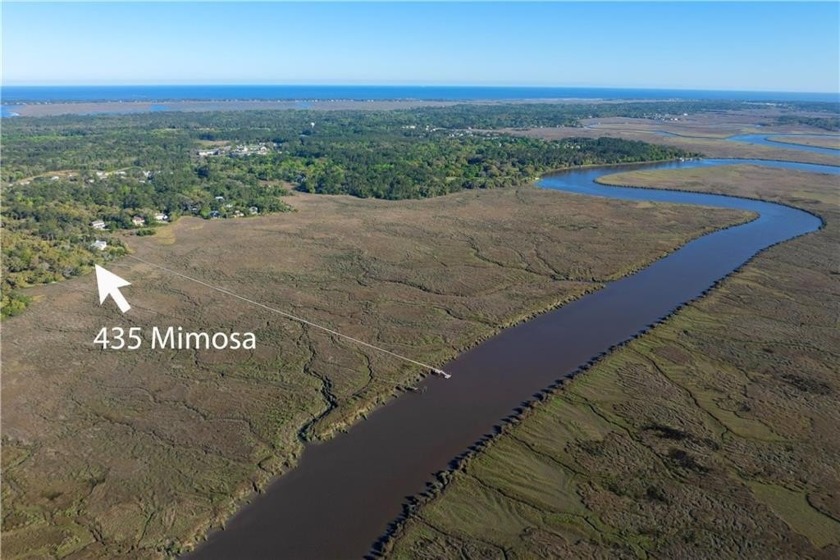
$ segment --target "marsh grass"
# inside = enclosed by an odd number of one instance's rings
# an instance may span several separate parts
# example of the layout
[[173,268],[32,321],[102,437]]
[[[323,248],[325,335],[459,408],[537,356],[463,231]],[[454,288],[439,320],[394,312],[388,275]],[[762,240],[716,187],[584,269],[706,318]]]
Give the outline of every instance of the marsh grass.
[[[238,506],[296,463],[305,442],[330,437],[413,385],[426,373],[128,258],[123,259],[110,268],[133,283],[123,291],[134,308],[123,317],[113,305],[98,306],[91,276],[31,290],[38,300],[27,313],[3,324],[3,558],[75,555],[88,558],[159,558],[186,551],[212,527],[220,527]],[[181,219],[153,236],[125,238],[136,256],[425,362],[440,363],[509,325],[597,289],[605,282],[642,267],[698,235],[750,218],[744,214],[726,211],[702,213],[672,205],[645,206],[592,199],[525,187],[398,202],[300,194],[288,198],[297,212],[240,220]],[[102,351],[91,343],[102,326],[172,326],[192,330],[256,332],[257,348],[251,351]],[[576,473],[553,470],[550,459],[535,457],[516,468],[540,470],[540,484],[523,481],[513,490],[533,519],[576,519],[587,503],[582,497],[544,515],[537,508],[575,496]],[[576,412],[578,424],[570,428],[565,440],[606,431],[604,422]],[[503,487],[520,478],[487,464],[492,483]],[[480,491],[494,504],[500,500],[489,485]],[[540,485],[551,485],[553,494],[541,498]],[[506,459],[514,467],[515,446]]]
[[797,205],[819,214],[827,223],[821,231],[766,250],[701,300],[691,304],[642,337],[618,349],[526,412],[481,452],[467,459],[438,494],[419,506],[382,549],[392,558],[477,557],[608,557],[835,558],[840,550],[840,441],[838,437],[840,381],[837,285],[840,212],[836,176],[742,166],[720,168],[626,173],[603,178],[605,183],[695,190],[764,198]]

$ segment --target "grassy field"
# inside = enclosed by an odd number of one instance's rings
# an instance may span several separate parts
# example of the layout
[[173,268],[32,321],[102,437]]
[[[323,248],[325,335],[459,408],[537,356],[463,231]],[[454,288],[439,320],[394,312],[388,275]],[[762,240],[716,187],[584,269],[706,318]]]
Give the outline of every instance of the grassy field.
[[[349,346],[322,333],[128,257],[108,267],[133,283],[122,291],[134,308],[123,317],[110,300],[99,307],[92,275],[30,290],[36,301],[26,314],[3,322],[2,460],[3,474],[2,558],[160,558],[188,549],[211,527],[221,525],[236,507],[294,464],[305,442],[334,434],[417,381],[424,372],[363,348]],[[554,307],[641,267],[699,234],[749,218],[741,213],[595,200],[530,188],[466,192],[438,198],[398,202],[300,194],[288,198],[296,212],[241,220],[182,219],[151,237],[125,237],[135,256],[269,305],[294,313],[425,362],[438,363],[530,314]],[[102,350],[92,343],[100,327],[166,327],[172,325],[191,330],[256,332],[256,350],[218,351]]]
[[836,149],[840,150],[840,136],[829,137],[827,136],[800,136],[795,138],[782,136],[770,136],[768,139],[776,142],[794,144],[799,144],[809,146]]
[[542,402],[450,477],[442,492],[419,507],[387,545],[391,558],[549,558],[836,558],[840,552],[840,441],[838,434],[840,382],[838,275],[840,271],[840,208],[836,176],[739,166],[714,169],[624,173],[607,178],[610,183],[722,192],[784,201],[820,214],[828,225],[820,231],[767,250],[703,299],[687,307],[648,334],[619,349]]
[[[557,127],[507,131],[514,134],[551,140],[573,137],[614,137],[676,147],[692,152],[699,152],[710,158],[736,158],[771,159],[833,165],[837,164],[836,156],[806,152],[787,148],[780,142],[777,147],[751,144],[724,140],[731,135],[748,134],[814,133],[816,129],[809,129],[804,127],[774,126],[770,118],[753,115],[696,115],[674,122],[663,122],[634,118],[615,118],[585,121],[590,128]],[[677,136],[663,136],[660,132],[667,132]]]

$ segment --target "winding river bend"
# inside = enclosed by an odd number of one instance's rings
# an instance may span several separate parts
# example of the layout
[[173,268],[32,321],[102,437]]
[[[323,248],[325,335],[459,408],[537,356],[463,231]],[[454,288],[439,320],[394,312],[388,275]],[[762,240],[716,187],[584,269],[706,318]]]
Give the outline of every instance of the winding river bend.
[[307,447],[298,466],[283,476],[229,522],[226,529],[213,535],[190,556],[196,559],[302,559],[362,558],[400,512],[405,498],[423,491],[427,482],[522,403],[608,349],[628,339],[702,293],[766,247],[819,229],[822,221],[807,212],[777,204],[740,198],[662,190],[607,187],[593,183],[598,177],[629,169],[666,169],[706,167],[741,163],[836,174],[840,167],[773,161],[739,160],[704,160],[575,170],[547,176],[538,183],[542,187],[576,194],[639,201],[671,202],[758,212],[758,220],[700,237],[639,272],[569,304],[499,334],[443,366],[453,376],[450,380],[430,376],[421,385],[425,391],[405,394],[333,440]]
[[743,134],[727,137],[727,141],[741,142],[777,148],[782,148],[834,156],[840,155],[840,150],[835,148],[830,148],[783,142],[782,139],[788,139],[793,140],[800,138],[815,137],[813,136],[838,139],[838,135],[834,135],[812,134],[808,135],[798,134]]

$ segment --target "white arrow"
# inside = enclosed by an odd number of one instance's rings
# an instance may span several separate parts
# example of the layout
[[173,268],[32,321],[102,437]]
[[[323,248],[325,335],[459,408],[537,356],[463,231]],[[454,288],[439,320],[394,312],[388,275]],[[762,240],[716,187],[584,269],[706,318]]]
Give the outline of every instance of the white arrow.
[[119,290],[119,288],[131,285],[129,282],[96,264],[95,269],[100,305],[104,302],[106,298],[110,295],[117,305],[122,313],[128,311],[131,307]]

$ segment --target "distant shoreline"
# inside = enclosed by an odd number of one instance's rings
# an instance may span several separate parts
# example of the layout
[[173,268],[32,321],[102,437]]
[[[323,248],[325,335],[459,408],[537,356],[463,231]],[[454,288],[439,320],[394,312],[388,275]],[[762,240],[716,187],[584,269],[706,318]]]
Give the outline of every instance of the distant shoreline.
[[371,100],[342,99],[328,100],[313,99],[307,100],[218,100],[92,101],[71,101],[4,103],[2,107],[2,117],[42,117],[64,115],[111,115],[143,114],[161,112],[242,111],[253,110],[364,110],[373,111],[407,109],[426,107],[444,107],[460,104],[479,104],[484,105],[522,103],[562,103],[581,104],[633,102],[640,103],[670,101],[663,99],[635,99],[631,100],[594,98],[512,98],[504,99],[423,100],[419,99],[393,99]]
[[233,85],[151,86],[0,86],[0,117],[37,117],[63,115],[124,114],[176,111],[296,110],[381,110],[447,106],[469,103],[484,104],[509,103],[602,103],[683,101],[752,103],[768,106],[791,103],[839,103],[838,94],[826,93],[759,92],[665,89],[451,86],[364,86],[320,85],[271,86]]
[[552,99],[669,100],[722,100],[768,102],[840,102],[840,93],[733,91],[643,88],[573,87],[507,86],[399,85],[181,85],[41,86],[5,85],[0,88],[4,104],[59,102],[120,102],[195,101],[395,101],[454,101]]
[[124,86],[1,86],[0,117],[37,117],[63,115],[108,114],[132,114],[173,111],[300,110],[380,110],[443,106],[467,103],[598,103],[621,102],[714,101],[750,102],[770,105],[795,102],[839,103],[840,97],[834,93],[757,92],[697,90],[562,87],[440,86],[310,85],[130,85]]
[[355,101],[351,100],[321,101],[276,101],[230,100],[206,101],[177,100],[173,101],[109,101],[91,102],[77,101],[25,103],[3,105],[3,117],[41,117],[65,115],[144,114],[158,112],[242,111],[247,110],[328,110],[361,109],[373,110],[406,109],[424,106],[448,106],[457,103],[452,101],[446,102],[405,100],[401,101]]

